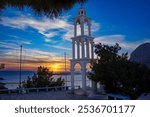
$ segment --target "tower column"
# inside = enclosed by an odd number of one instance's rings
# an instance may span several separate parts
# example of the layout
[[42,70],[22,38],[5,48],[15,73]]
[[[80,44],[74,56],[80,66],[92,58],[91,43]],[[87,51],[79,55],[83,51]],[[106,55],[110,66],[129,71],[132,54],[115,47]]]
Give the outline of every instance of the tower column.
[[80,59],[80,43],[78,39],[77,44],[77,59]]
[[72,39],[72,58],[75,59],[75,41],[76,40]]
[[81,27],[81,35],[84,35],[84,23],[82,21],[80,25]]
[[82,41],[82,58],[85,58],[85,46],[84,48],[85,44],[84,46],[84,41]]
[[89,22],[88,27],[88,33],[90,37],[91,35],[91,24]]
[[89,41],[87,39],[86,44],[86,48],[87,58],[89,58]]
[[86,68],[85,64],[86,63],[82,64],[82,89],[86,94]]
[[78,36],[77,35],[77,24],[75,22],[74,27],[74,37]]

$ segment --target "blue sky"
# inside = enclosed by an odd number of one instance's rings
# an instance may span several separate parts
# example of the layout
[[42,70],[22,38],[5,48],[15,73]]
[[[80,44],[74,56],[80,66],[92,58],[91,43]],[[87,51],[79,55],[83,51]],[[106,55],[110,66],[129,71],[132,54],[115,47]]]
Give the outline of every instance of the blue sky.
[[[73,35],[73,17],[77,16],[77,12],[81,5],[76,5],[70,10],[61,14],[61,16],[56,19],[50,19],[44,16],[38,16],[33,13],[31,9],[27,8],[20,10],[12,8],[7,8],[1,13],[0,20],[1,18],[0,25],[0,62],[6,64],[6,70],[18,70],[19,54],[19,46],[23,44],[23,60],[24,64],[23,69],[26,70],[35,70],[37,66],[41,65],[51,67],[55,71],[61,71],[64,66],[64,62],[63,56],[65,51],[67,54],[67,58],[70,59],[71,57],[71,39],[70,39]],[[99,43],[112,45],[118,42],[122,48],[122,52],[129,52],[129,54],[139,45],[146,42],[150,42],[150,7],[150,0],[89,0],[84,6],[87,12],[87,15],[91,18],[92,22],[92,34],[95,38],[95,43]],[[69,63],[68,66],[69,69]]]

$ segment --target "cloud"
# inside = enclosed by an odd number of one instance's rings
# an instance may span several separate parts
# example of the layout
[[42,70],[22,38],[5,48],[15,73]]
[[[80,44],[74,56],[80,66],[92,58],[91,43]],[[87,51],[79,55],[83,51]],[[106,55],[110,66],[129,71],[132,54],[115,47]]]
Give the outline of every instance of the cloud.
[[57,19],[49,19],[45,17],[41,19],[36,19],[31,16],[27,17],[22,15],[19,17],[11,17],[13,18],[6,17],[2,17],[1,20],[0,24],[6,26],[19,29],[24,30],[28,28],[29,27],[30,27],[37,30],[39,33],[48,38],[50,38],[56,36],[58,33],[54,31],[51,30],[58,29],[65,29],[71,25],[67,22],[67,17],[61,17]]
[[19,40],[9,40],[9,42],[11,42],[15,43],[19,45],[30,45],[31,43],[31,41],[27,41]]
[[[11,28],[16,28],[24,30],[30,27],[38,31],[38,33],[39,33],[44,36],[44,41],[47,43],[51,43],[54,41],[50,38],[56,37],[54,36],[59,36],[63,39],[66,40],[71,41],[71,37],[75,36],[74,35],[74,25],[71,23],[69,21],[70,16],[58,17],[60,18],[54,19],[50,19],[45,17],[41,19],[37,19],[33,17],[31,16],[33,15],[28,15],[28,17],[24,15],[20,15],[22,16],[12,17],[13,18],[5,17],[1,17],[1,21],[0,24],[6,26],[13,27]],[[114,34],[116,35],[108,35],[100,36],[95,38],[95,43],[100,42],[104,44],[113,45],[116,43],[119,43],[121,47],[125,49],[130,51],[134,49],[140,44],[146,41],[146,40],[143,41],[129,42],[125,40],[126,36],[124,35],[118,34]],[[94,21],[92,21],[92,29],[91,27],[92,33],[93,33],[97,32],[100,28],[100,23],[98,23]],[[62,46],[58,46],[52,46],[58,49],[70,50],[71,49]],[[29,44],[31,44],[31,42],[22,40],[24,41],[18,41],[18,43]],[[3,43],[1,46],[6,47],[8,47],[9,46]],[[18,38],[17,36],[13,36],[14,38]],[[13,47],[15,47],[16,46],[10,45]],[[78,34],[79,32],[81,30],[78,30]],[[84,31],[87,32],[87,29]]]
[[[58,59],[59,58],[61,57],[55,57],[59,55],[58,54],[54,52],[49,52],[43,51],[36,49],[30,49],[24,48],[22,52],[22,58],[27,61],[27,60],[32,61],[30,60],[35,61],[39,61],[40,64],[40,61],[47,62],[53,61]],[[19,60],[20,54],[20,50],[18,49],[19,50],[13,49],[7,49],[9,50],[4,49],[6,50],[1,50],[1,51],[3,54],[3,56],[1,56],[1,59],[3,59],[7,61],[8,59],[11,60],[12,58],[12,62],[14,60]]]
[[95,43],[100,43],[108,45],[113,45],[117,43],[119,43],[119,44],[122,48],[124,52],[128,52],[129,54],[141,44],[147,42],[149,42],[148,39],[145,39],[141,41],[130,42],[125,40],[126,36],[125,35],[117,34],[115,35],[107,35],[96,37],[94,40]]
[[60,46],[53,46],[53,47],[58,49],[69,50],[70,51],[72,49]]
[[15,39],[11,40],[13,39],[9,40],[6,41],[11,42],[18,44],[19,45],[28,45],[32,44],[31,41],[25,39],[21,37],[13,35],[6,35]]
[[68,50],[69,51],[73,49],[65,47],[61,46],[55,45],[44,44],[44,46],[51,47],[62,50]]
[[92,28],[91,29],[92,33],[97,32],[100,28],[100,23],[98,23],[94,21],[92,21]]
[[[20,15],[22,16],[12,17],[13,18],[5,17],[1,17],[2,22],[1,20],[0,24],[6,26],[19,29],[24,30],[30,27],[36,30],[42,35],[46,38],[45,41],[45,42],[49,42],[48,40],[53,37],[58,35],[62,37],[63,39],[71,41],[71,37],[75,36],[74,35],[74,26],[73,24],[69,22],[69,16],[60,17],[56,19],[50,19],[45,17],[41,19],[37,19],[29,15],[28,17],[26,16]],[[99,30],[100,24],[94,21],[92,21],[92,32],[95,32]],[[84,31],[87,32],[87,29]],[[79,31],[78,29],[78,33],[79,35]],[[58,31],[53,31],[56,30]]]
[[[31,63],[35,64],[39,62],[39,64],[42,63],[52,63],[57,60],[57,63],[62,62],[60,55],[61,54],[54,51],[59,48],[59,52],[63,50],[68,51],[72,50],[71,49],[68,44],[70,44],[70,42],[66,42],[67,39],[67,41],[71,41],[71,37],[75,36],[74,35],[74,26],[72,20],[70,23],[70,16],[66,16],[60,17],[56,19],[50,19],[45,17],[41,18],[33,17],[31,14],[25,15],[18,13],[20,15],[13,15],[11,18],[6,16],[1,16],[0,26],[1,25],[5,26],[7,27],[21,30],[25,32],[25,33],[29,31],[35,34],[35,32],[41,35],[45,43],[42,43],[42,45],[46,43],[50,45],[48,46],[54,48],[53,52],[46,50],[40,50],[36,48],[24,48],[27,47],[34,47],[31,45],[35,40],[28,39],[30,40],[28,40],[23,38],[15,35],[8,35],[6,36],[11,36],[7,39],[7,43],[6,41],[0,42],[0,47],[3,49],[1,50],[0,51],[4,53],[0,59],[4,61],[15,63],[19,62],[20,47],[21,43],[22,45],[26,45],[28,46],[23,46],[23,54],[24,62],[26,62],[26,64]],[[92,32],[96,32],[99,28],[99,23],[92,21]],[[13,38],[9,40],[10,37]]]
[[116,35],[118,34],[114,35],[106,35],[97,37],[94,39],[95,43],[99,43],[99,42],[103,44],[114,45],[112,44],[123,42],[123,41],[125,37],[124,35],[118,35],[120,34]]
[[43,39],[46,41],[44,42],[52,42],[52,40],[47,38]]
[[50,38],[55,36],[59,33],[55,32],[44,32],[40,31],[41,34],[48,38]]
[[7,49],[14,49],[12,50],[16,49],[14,50],[19,49],[20,49],[20,45],[29,45],[32,43],[30,41],[16,40],[9,40],[5,41],[1,42],[3,41],[0,42],[0,47]]
[[0,42],[0,47],[8,49],[17,49],[19,46],[17,44],[5,42]]
[[49,57],[53,57],[57,56],[57,53],[53,52],[49,52],[43,51],[36,49],[25,49],[25,53],[27,57],[32,56],[30,57],[35,57],[39,58],[37,57],[44,58]]
[[[48,67],[54,63],[62,63],[62,57],[55,57],[59,55],[58,54],[53,52],[48,52],[35,49],[25,49],[24,47],[22,54],[22,69],[25,70],[35,70],[38,68],[36,67],[43,66]],[[6,50],[1,50],[0,53],[4,55],[1,56],[0,54],[0,61],[6,65],[6,70],[18,70],[19,68],[20,52],[19,50],[11,49],[6,49],[8,50],[4,49]]]
[[[28,48],[24,48],[23,46],[23,55],[28,59],[36,59],[43,58],[45,59],[53,57],[58,56],[58,53],[53,52],[49,52],[36,49],[32,48],[33,49]],[[14,58],[20,54],[20,46],[16,44],[4,42],[0,42],[0,47],[4,48],[6,48],[0,51],[3,52],[3,57],[8,58],[14,57],[12,58]]]

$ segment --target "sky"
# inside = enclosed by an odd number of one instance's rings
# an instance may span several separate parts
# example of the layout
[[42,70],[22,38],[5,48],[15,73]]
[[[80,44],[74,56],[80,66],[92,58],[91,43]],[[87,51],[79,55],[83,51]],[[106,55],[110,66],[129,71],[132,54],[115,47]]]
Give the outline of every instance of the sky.
[[[71,37],[73,37],[73,20],[77,15],[80,5],[76,5],[68,11],[64,11],[59,17],[55,19],[51,19],[45,16],[38,16],[32,12],[31,8],[26,8],[22,10],[17,9],[8,7],[0,14],[0,63],[5,63],[5,70],[19,70],[19,65],[20,45],[24,46],[23,47],[22,58],[22,69],[30,71],[36,70],[38,66],[44,66],[55,72],[64,71],[64,52],[66,52],[67,64],[67,70],[69,70],[69,60],[72,56],[72,52]],[[113,45],[118,42],[122,48],[121,53],[126,52],[130,53],[138,46],[143,43],[150,42],[150,7],[150,0],[89,0],[83,7],[86,9],[87,15],[92,21],[92,35],[95,39],[94,38],[95,43],[100,43],[104,44]]]

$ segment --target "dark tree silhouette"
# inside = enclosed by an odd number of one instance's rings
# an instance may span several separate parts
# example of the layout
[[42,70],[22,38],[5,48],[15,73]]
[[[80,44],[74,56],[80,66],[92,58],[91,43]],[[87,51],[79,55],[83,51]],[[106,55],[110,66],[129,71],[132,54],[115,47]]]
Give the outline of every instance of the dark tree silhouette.
[[48,68],[44,67],[40,67],[42,66],[38,67],[37,73],[32,76],[32,78],[28,77],[28,78],[27,80],[23,82],[23,87],[26,88],[33,88],[44,87],[59,86],[63,86],[64,84],[64,80],[60,78],[62,77],[56,79],[56,81],[53,77],[52,78],[53,74],[51,71],[50,72]]
[[[8,89],[5,87],[5,83],[2,83],[1,81],[5,79],[0,77],[0,85],[0,89]],[[4,69],[5,65],[6,64],[0,64],[0,69]]]
[[95,52],[97,56],[97,60],[93,61],[93,63],[91,67],[93,72],[91,73],[89,73],[88,77],[92,80],[99,82],[105,85],[105,89],[107,93],[112,93],[126,95],[131,97],[131,99],[135,99],[143,93],[147,93],[150,92],[150,70],[149,68],[145,66],[140,64],[134,63],[128,60],[128,56],[127,53],[120,55],[118,53],[121,48],[118,43],[117,45],[111,46],[99,44],[98,43],[95,47]]
[[85,3],[88,0],[1,0],[0,3],[0,10],[4,10],[7,7],[12,7],[16,8],[23,9],[26,7],[31,8],[36,14],[41,15],[45,15],[51,17],[51,18],[59,16],[62,12],[70,9],[76,4],[78,3],[81,4]]

